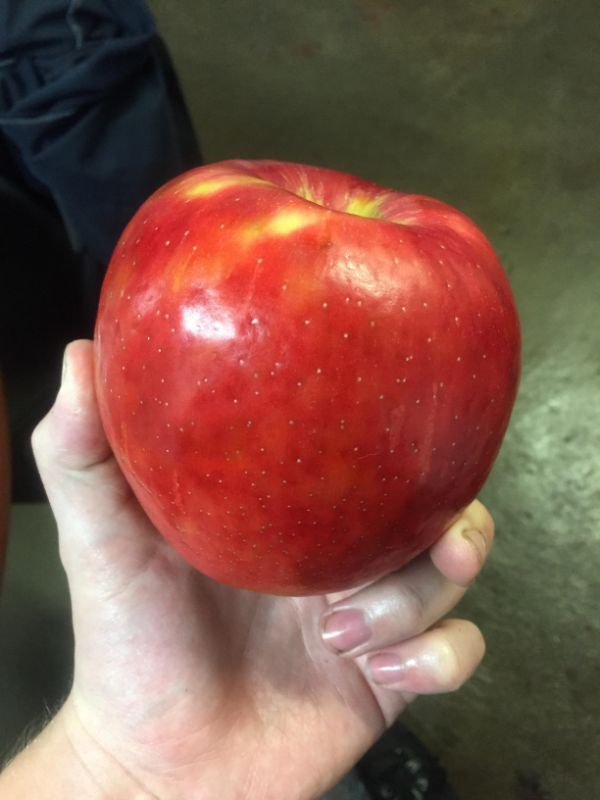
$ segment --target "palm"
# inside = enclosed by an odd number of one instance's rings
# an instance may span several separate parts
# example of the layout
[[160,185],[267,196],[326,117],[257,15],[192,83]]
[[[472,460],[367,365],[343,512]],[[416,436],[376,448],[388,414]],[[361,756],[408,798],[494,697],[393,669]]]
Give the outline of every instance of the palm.
[[[125,766],[134,771],[145,762],[173,771],[208,752],[215,758],[215,742],[228,741],[228,749],[220,753],[223,769],[243,775],[259,760],[286,764],[286,780],[301,780],[307,764],[320,764],[311,777],[320,776],[323,789],[350,766],[383,729],[383,713],[357,662],[331,654],[323,644],[318,627],[328,599],[321,597],[283,598],[230,589],[196,573],[154,532],[135,501],[119,483],[115,464],[105,462],[100,468],[112,473],[106,482],[118,503],[119,530],[129,532],[110,546],[110,561],[131,569],[131,574],[112,575],[109,593],[105,597],[97,587],[83,593],[85,624],[79,626],[75,694],[81,713],[95,731],[114,730],[115,719],[121,721],[118,737],[101,743],[124,758],[135,758]],[[232,736],[240,755],[238,764],[231,751]],[[127,756],[123,749],[124,742],[137,756]],[[110,645],[110,666],[106,664],[107,641]],[[109,669],[99,669],[100,658]],[[336,775],[329,774],[334,763]]]

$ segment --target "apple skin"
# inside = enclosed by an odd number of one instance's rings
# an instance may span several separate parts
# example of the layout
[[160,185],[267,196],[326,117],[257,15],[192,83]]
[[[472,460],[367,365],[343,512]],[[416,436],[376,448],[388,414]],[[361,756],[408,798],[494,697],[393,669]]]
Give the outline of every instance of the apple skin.
[[198,570],[228,585],[277,594],[301,595],[337,591],[361,584],[401,567],[431,545],[481,488],[490,471],[507,428],[519,381],[520,341],[519,321],[507,279],[487,239],[469,219],[444,203],[425,197],[399,193],[336,171],[274,161],[227,161],[189,171],[160,189],[138,210],[115,249],[102,291],[95,338],[96,388],[102,420],[114,454],[140,503],[163,536]]

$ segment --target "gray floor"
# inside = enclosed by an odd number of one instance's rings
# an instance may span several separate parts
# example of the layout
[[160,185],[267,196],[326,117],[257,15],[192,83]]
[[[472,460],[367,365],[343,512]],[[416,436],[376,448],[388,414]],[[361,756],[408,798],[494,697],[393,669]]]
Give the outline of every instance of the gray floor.
[[[462,800],[592,800],[600,796],[600,387],[600,323],[598,90],[599,56],[597,5],[589,0],[487,0],[438,3],[391,0],[306,0],[302,3],[244,0],[155,0],[152,4],[174,57],[208,161],[231,157],[272,157],[337,167],[400,189],[434,195],[460,207],[478,221],[498,249],[514,286],[524,330],[524,369],[522,387],[512,427],[484,496],[498,522],[498,541],[488,566],[460,609],[486,633],[489,652],[475,679],[457,694],[418,701],[406,721],[439,756]],[[3,746],[56,694],[69,669],[67,602],[50,520],[45,507],[15,507],[6,588],[0,619],[0,706]]]

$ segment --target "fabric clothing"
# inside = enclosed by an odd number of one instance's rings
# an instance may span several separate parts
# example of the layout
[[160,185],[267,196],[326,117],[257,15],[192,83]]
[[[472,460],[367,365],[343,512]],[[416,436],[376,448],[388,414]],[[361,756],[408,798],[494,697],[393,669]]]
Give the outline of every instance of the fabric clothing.
[[148,8],[139,0],[4,0],[0,7],[0,132],[29,185],[51,196],[63,220],[75,252],[87,254],[99,264],[106,264],[121,230],[143,200],[169,178],[200,163],[200,153],[183,99],[168,55]]
[[49,408],[58,387],[62,349],[68,340],[92,335],[102,277],[120,233],[139,206],[159,185],[202,162],[199,147],[167,50],[156,29],[155,20],[142,0],[0,0],[0,367],[5,379],[12,443],[13,500],[37,500],[44,496],[33,462],[29,440],[32,428]]

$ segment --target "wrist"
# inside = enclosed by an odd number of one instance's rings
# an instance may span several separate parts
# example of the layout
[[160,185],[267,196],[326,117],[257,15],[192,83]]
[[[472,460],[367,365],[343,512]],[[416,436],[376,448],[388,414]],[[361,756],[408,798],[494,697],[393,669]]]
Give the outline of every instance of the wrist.
[[15,800],[62,800],[76,796],[80,800],[150,800],[153,796],[136,781],[108,754],[87,734],[68,701],[40,734],[7,766],[0,776],[0,797],[9,797]]

